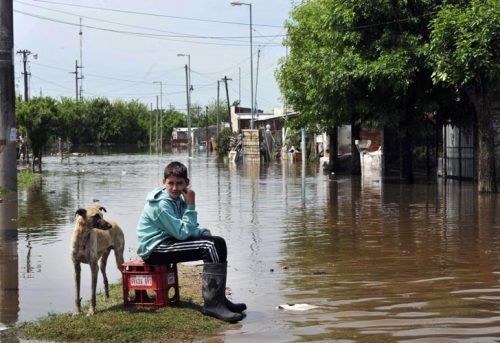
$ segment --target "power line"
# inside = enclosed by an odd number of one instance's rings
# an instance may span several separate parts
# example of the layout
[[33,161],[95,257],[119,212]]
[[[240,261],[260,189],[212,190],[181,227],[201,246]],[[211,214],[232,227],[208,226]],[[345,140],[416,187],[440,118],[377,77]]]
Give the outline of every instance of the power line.
[[158,29],[143,26],[127,24],[122,23],[93,17],[80,15],[73,13],[65,11],[58,10],[32,4],[27,3],[22,1],[17,0],[14,2],[46,10],[64,14],[72,16],[75,16],[96,21],[113,24],[122,26],[135,28],[160,32],[162,32],[179,35],[183,35],[185,34],[175,32]]
[[[96,9],[105,11],[109,11],[121,13],[133,14],[160,17],[192,21],[207,22],[226,24],[248,26],[247,23],[236,22],[197,18],[166,15],[154,13],[142,12],[121,10],[108,8],[80,5],[73,4],[63,3],[52,1],[40,0],[36,0],[36,2],[40,2],[53,4],[67,6],[91,9],[95,10]],[[281,25],[257,24],[253,24],[253,26],[271,27],[278,28],[283,28],[283,26]]]
[[[78,17],[111,24],[140,29],[145,30],[168,33],[168,37],[176,37],[199,38],[224,39],[230,40],[247,38],[238,36],[234,37],[229,36],[213,37],[207,37],[190,34],[184,33],[175,32],[148,27],[136,25],[126,24],[114,21],[98,18],[87,16],[80,15],[70,12],[53,9],[46,7],[27,3],[22,1],[16,0],[16,2],[22,4],[33,7],[55,12]],[[265,35],[259,32],[262,38],[268,37],[272,37],[277,38],[272,35]]]
[[67,87],[48,80],[37,76],[36,75],[32,75],[33,78],[41,80],[49,84],[51,84],[58,87],[63,88],[63,89],[73,91],[73,89]]
[[[126,79],[109,76],[107,76],[100,74],[95,74],[86,72],[87,80],[89,76],[93,78],[104,79],[126,82],[136,84],[145,84],[149,85],[152,81],[147,81]],[[249,60],[249,56],[234,65],[225,69],[221,71],[212,72],[206,73],[201,73],[193,69],[192,72],[196,75],[203,77],[207,80],[211,80],[212,76],[209,75],[221,74],[229,70],[234,69],[234,67],[243,63]],[[35,65],[48,68],[62,71],[66,73],[68,70],[64,68],[48,65],[37,62],[30,62]],[[206,88],[211,87],[215,84],[215,81],[202,84],[194,84],[193,86],[197,89],[202,89]],[[273,62],[260,69],[263,71],[276,66]],[[183,87],[185,84],[165,84],[166,86],[171,87]],[[242,75],[247,76],[248,72]]]
[[[204,39],[215,39],[228,40],[238,38],[238,37],[197,36],[193,35],[192,36],[178,35],[168,35],[162,34],[144,33],[112,29],[88,25],[82,25],[82,27],[97,30],[109,32],[148,38],[161,39],[171,41],[187,43],[200,44],[214,45],[229,46],[245,46],[249,44],[232,44],[226,43],[204,42],[173,39],[174,38],[181,38]],[[23,11],[18,10],[14,10],[14,12],[41,19],[63,24],[74,26],[80,26],[79,24],[52,18],[30,13]],[[242,39],[246,37],[241,36]]]
[[[152,82],[150,81],[143,81],[127,79],[119,78],[110,76],[106,76],[101,74],[86,73],[86,77],[91,76],[95,78],[104,79],[133,83],[138,84],[136,83],[149,84]],[[39,63],[37,62],[31,62],[32,64],[43,67],[62,71],[66,72],[69,71],[65,68],[58,67]],[[167,86],[174,86],[172,87],[181,86],[185,86],[182,84],[164,84]],[[178,68],[175,68],[171,70],[174,70]]]

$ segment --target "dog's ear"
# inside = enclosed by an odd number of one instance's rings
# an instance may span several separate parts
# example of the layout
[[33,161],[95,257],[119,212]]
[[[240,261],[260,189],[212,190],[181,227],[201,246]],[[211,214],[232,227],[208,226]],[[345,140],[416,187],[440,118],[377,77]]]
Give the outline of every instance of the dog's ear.
[[107,211],[104,207],[99,207],[99,210],[104,212],[108,212]]
[[86,209],[82,208],[80,208],[76,210],[75,215],[75,216],[78,215],[82,217],[85,217],[87,213]]

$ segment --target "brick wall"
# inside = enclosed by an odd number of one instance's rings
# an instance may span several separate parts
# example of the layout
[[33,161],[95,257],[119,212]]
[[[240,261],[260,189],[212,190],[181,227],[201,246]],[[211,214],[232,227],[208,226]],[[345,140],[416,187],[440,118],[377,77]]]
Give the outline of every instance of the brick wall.
[[375,129],[361,128],[360,137],[361,140],[371,140],[371,144],[368,150],[370,152],[377,151],[382,145],[382,130],[380,129]]

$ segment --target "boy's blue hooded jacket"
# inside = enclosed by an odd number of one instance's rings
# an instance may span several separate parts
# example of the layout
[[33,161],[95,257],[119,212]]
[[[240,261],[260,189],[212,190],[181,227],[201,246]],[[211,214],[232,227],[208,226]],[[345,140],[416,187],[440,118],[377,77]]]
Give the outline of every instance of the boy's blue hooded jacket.
[[190,237],[200,237],[207,229],[198,227],[197,218],[197,213],[194,205],[187,205],[182,194],[178,199],[172,198],[165,189],[165,187],[159,187],[151,191],[147,196],[147,202],[140,217],[137,228],[138,242],[138,248],[137,253],[142,259],[147,259],[156,246],[167,238],[172,237],[178,240],[184,240]]

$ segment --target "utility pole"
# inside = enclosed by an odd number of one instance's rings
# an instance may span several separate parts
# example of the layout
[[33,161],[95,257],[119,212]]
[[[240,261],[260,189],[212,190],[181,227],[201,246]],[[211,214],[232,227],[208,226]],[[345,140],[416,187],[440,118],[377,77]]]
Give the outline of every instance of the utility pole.
[[150,103],[149,124],[149,151],[151,155],[151,151],[152,147],[151,148],[152,142],[152,121],[153,105],[154,104]]
[[[83,68],[83,39],[82,24],[82,18],[80,17],[79,35],[80,39],[80,68]],[[83,88],[83,80],[84,78],[83,73],[83,69],[82,70],[80,73],[80,84],[79,95],[80,99],[82,98]]]
[[254,117],[254,98],[253,77],[253,49],[252,30],[253,32],[252,25],[252,3],[249,3],[250,15],[250,62],[251,74],[250,72],[251,80],[251,122],[250,129],[254,129],[255,128]]
[[250,129],[254,130],[254,96],[253,69],[253,37],[252,30],[253,32],[252,23],[252,3],[250,2],[232,1],[229,3],[233,6],[240,6],[244,5],[249,6],[250,24],[249,26],[250,30],[250,72],[251,94],[251,116]]
[[257,118],[259,114],[257,104],[257,88],[258,84],[259,68],[260,53],[260,49],[259,48],[258,53],[257,61],[256,74],[255,90],[254,97],[254,103],[253,105],[256,112],[256,116]]
[[[75,71],[73,72],[68,72],[71,74],[75,74],[75,98],[77,102],[81,96],[81,87],[79,92],[78,80],[82,79],[84,77],[82,76],[78,76],[79,72],[77,71],[83,67],[79,66],[78,65],[78,60],[75,60]],[[79,95],[80,92],[80,97]]]
[[160,155],[164,154],[163,153],[163,122],[164,124],[163,118],[163,114],[162,95],[163,94],[162,87],[162,82],[160,82]]
[[78,82],[79,78],[78,73],[78,62],[79,61],[75,60],[75,73],[74,71],[75,77],[75,98],[77,102],[79,99],[79,89]]
[[205,109],[205,117],[206,135],[206,152],[208,158],[209,152],[209,138],[208,121],[208,106],[206,106]]
[[163,107],[162,102],[163,92],[163,88],[162,86],[163,82],[161,81],[155,81],[152,83],[156,83],[160,84],[160,155],[162,155],[163,149]]
[[159,113],[158,106],[159,99],[157,95],[156,97],[156,125],[155,142],[155,152],[158,152],[158,119],[159,119],[158,117]]
[[241,106],[241,67],[238,67],[238,74],[239,72],[238,77],[239,89],[238,96],[239,94],[238,98],[238,102]]
[[220,84],[220,80],[217,80],[217,107],[216,111],[217,117],[217,127],[216,132],[218,137],[220,130],[220,123],[219,106],[219,102]]
[[22,54],[23,56],[23,68],[24,72],[22,73],[24,77],[24,101],[28,101],[29,99],[28,86],[28,77],[29,73],[27,71],[27,64],[28,56],[32,54],[32,52],[24,49],[25,50],[19,50],[18,49],[17,54]]
[[[229,100],[228,87],[227,81],[229,80],[229,81],[233,80],[231,78],[227,78],[227,76],[224,76],[223,80],[225,83],[226,97],[228,112],[230,127],[231,131],[233,131],[231,113],[231,108]],[[252,118],[253,120],[253,117]]]
[[199,106],[197,106],[197,115],[198,119],[197,130],[197,134],[198,140],[197,144],[199,145],[201,141],[200,128],[200,119],[201,107]]
[[188,65],[185,65],[186,83],[186,90],[187,110],[187,118],[188,130],[187,134],[188,138],[188,153],[190,157],[191,155],[192,142],[191,135],[191,119],[190,92],[190,86],[189,81],[190,83],[189,76]]
[[14,44],[13,33],[13,0],[0,1],[0,103],[0,189],[6,189],[12,191],[17,191],[16,141],[17,137],[14,104],[15,98],[14,89],[14,74],[13,51]]
[[191,130],[191,93],[193,89],[191,82],[191,75],[190,58],[190,54],[180,53],[178,53],[177,56],[182,57],[187,57],[188,61],[188,65],[185,65],[186,79],[186,87],[187,107],[187,111],[188,133],[188,156],[191,156],[191,147],[192,143]]

